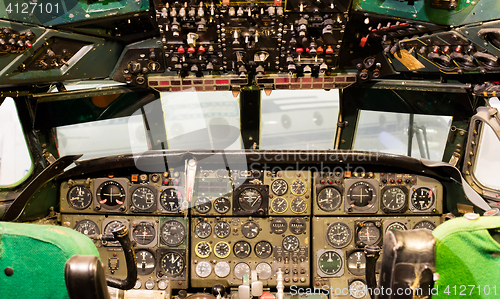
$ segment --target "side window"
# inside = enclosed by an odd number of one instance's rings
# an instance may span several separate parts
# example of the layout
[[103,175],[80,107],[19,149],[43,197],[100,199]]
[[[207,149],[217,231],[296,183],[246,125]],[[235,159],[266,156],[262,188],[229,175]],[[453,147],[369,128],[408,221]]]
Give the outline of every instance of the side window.
[[0,106],[0,187],[6,187],[15,185],[23,181],[23,180],[31,171],[32,163],[25,138],[23,133],[13,98],[6,98]]

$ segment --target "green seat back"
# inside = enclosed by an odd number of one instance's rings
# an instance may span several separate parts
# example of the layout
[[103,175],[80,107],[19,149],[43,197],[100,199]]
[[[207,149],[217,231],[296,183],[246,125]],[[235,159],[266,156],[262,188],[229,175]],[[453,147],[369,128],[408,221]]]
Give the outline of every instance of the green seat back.
[[[92,240],[82,234],[68,228],[57,226],[4,222],[0,222],[0,298],[4,299],[13,298],[69,298],[66,288],[64,272],[66,261],[75,254],[100,256]],[[13,270],[11,276],[6,275],[10,271],[9,267]]]
[[469,220],[463,217],[447,221],[436,228],[433,232],[436,242],[436,270],[439,276],[433,299],[446,298],[500,298],[500,284],[498,283],[500,275],[500,244],[493,239],[487,229],[500,228],[500,217],[481,217],[476,220]]

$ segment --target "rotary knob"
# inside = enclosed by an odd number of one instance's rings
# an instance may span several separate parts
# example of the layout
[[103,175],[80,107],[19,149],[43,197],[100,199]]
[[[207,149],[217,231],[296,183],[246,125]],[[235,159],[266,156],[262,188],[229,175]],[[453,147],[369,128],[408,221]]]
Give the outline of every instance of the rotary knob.
[[132,73],[138,73],[141,69],[141,64],[137,62],[133,61],[129,64],[129,71]]

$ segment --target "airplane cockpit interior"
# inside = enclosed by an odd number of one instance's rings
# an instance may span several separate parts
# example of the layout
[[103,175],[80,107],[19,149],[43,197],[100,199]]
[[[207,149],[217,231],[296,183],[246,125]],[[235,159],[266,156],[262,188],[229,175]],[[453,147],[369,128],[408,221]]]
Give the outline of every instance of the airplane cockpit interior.
[[0,8],[0,298],[197,299],[359,299],[500,298],[500,216],[500,158],[500,100],[500,2],[496,0],[2,0]]

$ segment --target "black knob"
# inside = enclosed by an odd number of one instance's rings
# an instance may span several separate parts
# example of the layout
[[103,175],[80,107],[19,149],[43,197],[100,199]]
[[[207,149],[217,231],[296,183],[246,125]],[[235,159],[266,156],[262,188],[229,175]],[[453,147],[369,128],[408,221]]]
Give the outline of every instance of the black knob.
[[156,58],[156,53],[153,51],[149,53],[149,59],[151,60],[155,60]]
[[212,288],[212,293],[216,298],[219,294],[222,298],[223,297],[226,295],[226,290],[224,286],[220,284],[215,284]]

